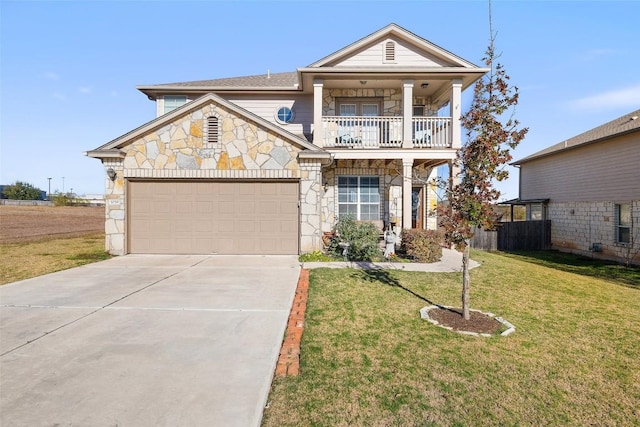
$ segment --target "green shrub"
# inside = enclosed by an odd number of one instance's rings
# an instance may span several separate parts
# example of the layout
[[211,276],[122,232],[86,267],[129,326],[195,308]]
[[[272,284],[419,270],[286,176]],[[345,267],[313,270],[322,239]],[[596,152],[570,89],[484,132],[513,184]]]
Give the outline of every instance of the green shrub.
[[335,261],[336,259],[320,251],[313,251],[315,252],[304,253],[299,256],[299,262],[328,262]]
[[330,243],[328,252],[337,256],[342,256],[343,249],[339,244],[345,242],[349,243],[347,258],[353,261],[370,261],[381,253],[378,246],[379,230],[374,224],[367,222],[358,222],[351,216],[340,218],[335,228],[335,236]]
[[402,231],[402,235],[401,250],[409,257],[418,262],[430,263],[439,261],[442,257],[442,234],[434,230],[412,229]]
[[75,203],[74,202],[73,198],[66,194],[60,193],[56,193],[52,198],[52,200],[55,206],[71,206]]

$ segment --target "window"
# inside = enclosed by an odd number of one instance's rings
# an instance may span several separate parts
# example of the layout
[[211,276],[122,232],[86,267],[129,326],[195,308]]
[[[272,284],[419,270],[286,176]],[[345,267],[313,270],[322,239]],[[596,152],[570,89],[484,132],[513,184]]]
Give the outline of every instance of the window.
[[294,115],[292,109],[288,107],[284,106],[281,106],[277,111],[276,115],[276,119],[279,123],[286,124],[290,123],[293,119]]
[[375,176],[340,176],[338,179],[338,217],[350,215],[357,220],[380,220],[380,204],[379,177]]
[[183,105],[187,102],[187,96],[163,96],[164,104],[164,114],[165,114]]
[[618,243],[631,244],[631,204],[627,203],[625,204],[615,204],[615,241]]
[[533,220],[534,221],[539,220],[543,220],[543,205],[539,203],[535,203],[537,204],[531,204],[529,205],[530,211],[530,216],[529,220]]
[[208,146],[214,146],[218,144],[219,138],[219,122],[218,117],[211,116],[206,118],[206,128],[203,137],[204,144]]
[[395,43],[392,41],[387,41],[384,46],[384,62],[395,62]]

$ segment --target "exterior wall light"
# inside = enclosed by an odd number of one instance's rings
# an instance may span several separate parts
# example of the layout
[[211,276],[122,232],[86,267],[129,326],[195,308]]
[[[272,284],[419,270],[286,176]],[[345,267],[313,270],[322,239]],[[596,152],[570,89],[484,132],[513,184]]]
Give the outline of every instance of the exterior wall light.
[[112,168],[108,168],[106,172],[107,174],[107,175],[111,181],[115,181],[115,180],[117,176],[116,171]]

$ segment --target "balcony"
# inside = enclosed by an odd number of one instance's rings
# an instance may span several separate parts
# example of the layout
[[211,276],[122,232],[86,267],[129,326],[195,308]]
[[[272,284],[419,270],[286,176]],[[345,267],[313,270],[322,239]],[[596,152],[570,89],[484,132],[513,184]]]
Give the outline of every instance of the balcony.
[[[324,148],[373,149],[386,149],[403,148],[403,117],[371,116],[323,116],[321,119],[323,144]],[[452,148],[452,117],[412,117],[411,137],[414,149],[441,149]]]

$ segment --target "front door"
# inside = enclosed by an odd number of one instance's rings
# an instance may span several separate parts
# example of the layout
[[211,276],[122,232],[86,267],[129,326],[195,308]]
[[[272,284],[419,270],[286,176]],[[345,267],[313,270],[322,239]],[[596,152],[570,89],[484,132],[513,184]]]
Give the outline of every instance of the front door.
[[416,229],[424,229],[424,192],[423,187],[412,187],[412,228]]

